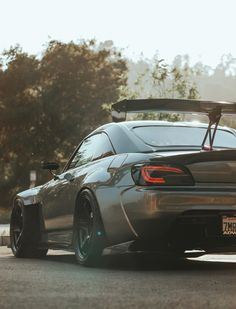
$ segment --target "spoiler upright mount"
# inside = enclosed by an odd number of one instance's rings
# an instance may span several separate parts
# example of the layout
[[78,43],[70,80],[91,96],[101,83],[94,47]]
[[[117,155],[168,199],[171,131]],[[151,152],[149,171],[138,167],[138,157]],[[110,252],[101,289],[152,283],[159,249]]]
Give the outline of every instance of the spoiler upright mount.
[[[114,122],[125,121],[127,113],[157,112],[160,112],[173,113],[171,112],[180,113],[203,114],[208,115],[209,123],[207,131],[203,140],[202,147],[203,150],[213,150],[213,144],[218,125],[221,118],[222,114],[226,114],[231,115],[236,114],[236,102],[224,101],[207,101],[203,100],[181,99],[166,99],[148,99],[126,100],[121,101],[116,103],[112,105],[111,115]],[[209,147],[205,147],[205,142],[209,136]]]

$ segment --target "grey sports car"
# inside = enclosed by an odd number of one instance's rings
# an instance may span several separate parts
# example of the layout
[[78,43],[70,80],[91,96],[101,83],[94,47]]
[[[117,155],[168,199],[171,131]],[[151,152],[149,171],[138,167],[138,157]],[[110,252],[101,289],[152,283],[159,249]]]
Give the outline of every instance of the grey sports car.
[[[104,248],[126,243],[129,251],[165,252],[171,254],[182,254],[192,250],[199,250],[200,254],[207,252],[221,252],[236,251],[236,132],[232,129],[218,126],[222,114],[236,114],[236,102],[215,102],[191,100],[159,99],[147,100],[124,100],[113,105],[112,115],[115,122],[101,126],[86,137],[79,145],[61,172],[56,175],[53,171],[59,168],[58,163],[44,162],[43,167],[52,173],[53,179],[45,184],[17,194],[14,200],[10,229],[12,251],[16,257],[41,257],[46,255],[48,249],[60,249],[73,250],[79,263],[85,265],[95,265],[103,253]],[[126,112],[150,112],[164,112],[196,113],[209,115],[209,124],[186,122],[149,121],[125,121]]]

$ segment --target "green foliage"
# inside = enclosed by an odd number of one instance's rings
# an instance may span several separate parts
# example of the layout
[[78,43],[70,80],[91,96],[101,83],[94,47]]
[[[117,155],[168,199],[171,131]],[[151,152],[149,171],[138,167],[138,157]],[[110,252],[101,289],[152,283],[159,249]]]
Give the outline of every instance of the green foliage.
[[0,181],[1,206],[10,206],[10,198],[15,192],[29,187],[29,170],[38,170],[38,184],[48,179],[48,173],[39,169],[41,160],[51,160],[58,161],[63,164],[75,147],[86,134],[99,125],[108,121],[108,113],[101,108],[102,103],[108,103],[117,101],[120,94],[120,88],[126,86],[126,79],[127,67],[125,62],[113,46],[101,48],[93,41],[83,41],[78,44],[71,42],[67,44],[56,41],[50,41],[46,48],[41,59],[23,52],[19,46],[4,52],[2,56],[2,65],[0,69],[0,140],[1,144],[0,153],[0,172],[3,176]]
[[[193,78],[198,75],[200,71],[190,67],[187,58],[183,64],[181,59],[177,57],[173,65],[169,65],[162,59],[159,60],[156,56],[147,66],[143,66],[144,68],[138,75],[132,86],[125,89],[127,97],[138,98],[176,98],[197,99],[199,95],[196,84]],[[177,121],[181,119],[180,115],[174,113],[170,114],[162,113],[144,113],[134,117],[137,119],[150,120],[155,119],[173,121]]]

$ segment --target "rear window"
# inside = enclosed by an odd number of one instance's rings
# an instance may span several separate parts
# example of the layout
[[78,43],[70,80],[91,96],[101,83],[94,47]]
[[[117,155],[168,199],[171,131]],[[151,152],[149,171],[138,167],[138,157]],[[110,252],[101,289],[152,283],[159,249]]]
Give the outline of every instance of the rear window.
[[[170,126],[144,126],[142,127],[137,127],[133,128],[133,131],[145,144],[156,147],[179,146],[201,146],[203,140],[206,133],[207,128],[192,127]],[[215,147],[232,148],[236,148],[236,136],[232,133],[226,130],[218,129],[215,136],[214,145]],[[205,145],[209,144],[209,141],[206,141]]]

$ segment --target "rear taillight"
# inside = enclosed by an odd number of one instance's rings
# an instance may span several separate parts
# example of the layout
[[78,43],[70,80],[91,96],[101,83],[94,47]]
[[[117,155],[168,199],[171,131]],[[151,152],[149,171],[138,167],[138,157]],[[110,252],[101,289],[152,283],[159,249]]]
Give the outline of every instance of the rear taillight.
[[194,181],[192,176],[188,169],[184,167],[173,164],[165,164],[159,163],[153,164],[138,164],[132,167],[132,175],[134,182],[138,185],[150,185],[165,186],[169,186],[194,185]]

